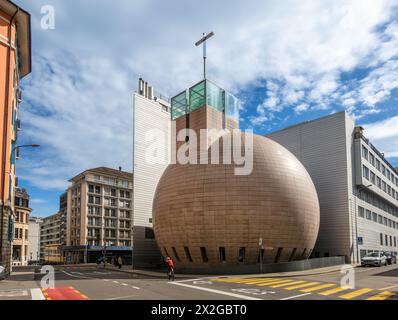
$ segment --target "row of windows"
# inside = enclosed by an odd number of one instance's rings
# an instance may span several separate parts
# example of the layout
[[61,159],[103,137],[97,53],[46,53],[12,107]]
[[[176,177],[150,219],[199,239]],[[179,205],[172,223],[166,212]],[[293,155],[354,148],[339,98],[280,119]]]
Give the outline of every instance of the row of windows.
[[23,239],[28,240],[28,230],[25,230],[21,228],[14,228],[14,239],[18,239],[21,240]]
[[366,189],[362,189],[359,193],[359,198],[364,201],[384,211],[385,212],[390,214],[396,217],[398,217],[398,208],[394,206],[390,205],[390,203],[379,196],[378,195],[368,191]]
[[[91,193],[97,194],[101,194],[101,186],[89,184],[88,187],[88,192]],[[104,187],[104,195],[109,196],[116,197],[117,195],[117,190],[113,188],[108,187]],[[131,197],[131,192],[126,190],[119,190],[119,197],[122,198],[126,198],[130,199]]]
[[393,183],[398,187],[398,177],[394,175],[394,172],[389,170],[383,163],[381,163],[379,159],[375,158],[374,154],[367,149],[366,146],[362,145],[362,156],[374,167],[380,172],[389,180]]
[[[120,208],[127,208],[127,209],[131,208],[131,201],[129,200],[122,200],[120,199],[118,200],[114,198],[106,198],[105,196],[104,201],[104,205],[107,206],[111,206],[116,207],[118,202]],[[91,196],[91,194],[88,198],[88,203],[90,204],[101,205],[101,197],[97,196]]]
[[18,211],[16,211],[15,214],[15,222],[22,223],[28,223],[29,221],[29,214]]
[[[92,215],[101,216],[101,208],[99,207],[88,206],[88,215]],[[105,217],[117,217],[117,211],[116,209],[106,208],[105,207],[104,212]],[[131,212],[128,210],[119,210],[119,218],[131,219]]]
[[105,184],[113,185],[122,187],[127,188],[129,187],[129,181],[124,180],[120,180],[113,178],[98,175],[94,175],[94,181],[98,182],[102,182],[101,181]]
[[395,236],[394,237],[390,235],[391,236],[385,235],[387,234],[383,235],[381,232],[380,234],[380,245],[383,245],[393,247],[397,247],[397,240]]
[[[304,258],[311,250],[307,252],[306,248],[300,252],[296,247],[291,252],[289,258],[289,262],[296,258]],[[227,256],[225,247],[218,247],[218,255],[219,261],[223,263],[227,261]],[[240,247],[238,251],[238,262],[243,263],[245,262],[246,254],[246,247]],[[209,261],[207,253],[206,247],[199,247],[200,251],[201,259],[203,263],[207,263]],[[184,247],[184,254],[186,259],[190,262],[194,262],[190,251],[189,247]],[[284,248],[278,248],[277,252],[274,258],[274,263],[279,262],[281,256]],[[177,261],[181,261],[181,257],[178,253],[176,248],[172,246],[171,251],[173,255]],[[264,249],[258,251],[257,262],[264,261]],[[169,252],[166,248],[162,248],[166,256],[170,256]]]
[[362,171],[363,173],[363,177],[367,179],[368,181],[372,182],[372,184],[377,186],[378,188],[386,193],[395,199],[398,200],[398,191],[397,191],[383,180],[367,167],[368,166],[363,165]]
[[396,222],[383,216],[364,208],[360,206],[358,206],[358,213],[359,217],[364,218],[371,221],[376,222],[378,223],[394,229],[398,229],[398,222]]

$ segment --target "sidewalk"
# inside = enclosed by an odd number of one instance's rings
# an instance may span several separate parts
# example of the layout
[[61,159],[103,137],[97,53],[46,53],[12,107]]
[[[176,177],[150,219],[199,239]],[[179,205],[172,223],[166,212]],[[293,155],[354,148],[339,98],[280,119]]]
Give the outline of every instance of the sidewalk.
[[[273,273],[254,274],[236,275],[204,275],[176,274],[174,278],[179,279],[204,278],[215,277],[219,277],[226,278],[231,277],[248,278],[265,277],[270,278],[293,277],[308,276],[312,275],[325,274],[335,272],[340,272],[342,265],[337,265],[339,266],[334,266],[315,269],[300,271],[289,272]],[[100,268],[111,271],[116,271],[125,273],[136,274],[153,277],[159,277],[163,278],[167,276],[166,274],[166,270],[152,270],[154,271],[139,269],[132,269],[126,266],[121,270],[116,267],[110,266],[105,267],[101,266]]]

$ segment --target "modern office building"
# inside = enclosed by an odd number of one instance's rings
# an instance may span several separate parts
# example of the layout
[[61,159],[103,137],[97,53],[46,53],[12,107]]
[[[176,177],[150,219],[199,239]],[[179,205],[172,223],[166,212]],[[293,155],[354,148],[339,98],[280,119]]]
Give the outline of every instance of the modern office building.
[[345,112],[340,112],[319,119],[295,125],[267,136],[291,151],[303,164],[310,174],[314,182],[319,196],[321,217],[319,234],[313,254],[314,258],[340,255],[345,256],[347,262],[357,263],[367,253],[379,250],[398,252],[398,176],[397,171],[384,156],[366,137],[366,129],[355,125],[354,120]]
[[40,261],[44,263],[59,263],[63,262],[60,247],[61,216],[60,212],[44,218],[40,226]]
[[29,217],[32,210],[29,206],[29,195],[25,189],[16,188],[14,197],[15,201],[14,226],[14,237],[12,251],[12,266],[26,266],[28,263],[28,255],[29,233]]
[[67,244],[61,248],[66,258],[67,263],[95,262],[100,255],[122,256],[126,263],[131,263],[132,241],[132,220],[133,198],[133,174],[125,171],[102,167],[87,170],[70,179],[71,185],[67,191]]
[[[153,206],[153,218],[156,240],[164,256],[171,256],[179,271],[203,273],[242,273],[258,271],[259,262],[267,264],[305,259],[311,254],[318,234],[319,222],[319,204],[315,187],[305,168],[292,153],[277,143],[267,138],[249,133],[232,133],[232,129],[239,129],[239,100],[209,80],[204,80],[171,99],[171,114],[177,133],[186,131],[186,138],[175,145],[189,146],[199,139],[205,129],[204,146],[200,143],[187,150],[194,153],[193,160],[187,163],[176,162],[169,165],[162,176],[156,190]],[[238,175],[236,168],[248,165],[253,169]],[[243,163],[232,161],[231,154],[244,156]],[[218,138],[212,134],[216,129],[223,130]],[[213,151],[218,154],[218,162],[213,162]]]
[[6,0],[0,0],[0,132],[2,133],[0,144],[0,178],[0,265],[5,266],[7,275],[11,269],[11,258],[13,231],[14,197],[15,177],[15,168],[17,137],[19,127],[18,110],[22,97],[20,86],[20,80],[31,72],[31,67],[30,14],[10,1]]
[[39,263],[40,261],[40,227],[43,222],[43,219],[38,217],[34,217],[30,216],[29,219],[28,228],[29,232],[28,237],[28,245],[27,256],[28,264],[32,264]]
[[[133,233],[134,263],[137,266],[151,266],[161,264],[161,254],[159,250],[154,237],[152,215],[153,199],[156,187],[161,177],[169,162],[171,134],[170,104],[169,99],[158,93],[145,81],[140,78],[138,91],[133,96],[133,156],[134,188],[134,201],[133,205],[134,219]],[[157,152],[152,155],[148,153],[149,147],[156,137],[161,142],[157,144]],[[157,159],[148,159],[152,156]]]

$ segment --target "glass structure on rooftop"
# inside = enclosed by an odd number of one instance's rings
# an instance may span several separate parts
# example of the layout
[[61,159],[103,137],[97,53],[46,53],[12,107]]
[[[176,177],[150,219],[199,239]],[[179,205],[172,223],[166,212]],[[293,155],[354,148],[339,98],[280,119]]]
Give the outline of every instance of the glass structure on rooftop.
[[212,82],[206,79],[185,90],[171,99],[171,113],[172,121],[191,112],[205,105],[213,108],[225,114],[225,116],[234,120],[239,124],[239,116],[240,100]]

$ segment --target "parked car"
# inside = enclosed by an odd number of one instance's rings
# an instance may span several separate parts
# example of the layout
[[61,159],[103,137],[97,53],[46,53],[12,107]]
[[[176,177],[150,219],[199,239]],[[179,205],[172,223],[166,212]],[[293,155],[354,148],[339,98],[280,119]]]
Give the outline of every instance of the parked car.
[[386,256],[387,264],[392,265],[392,264],[396,264],[397,262],[397,258],[395,254],[396,253],[389,252],[385,252],[384,255]]
[[5,278],[5,268],[2,266],[0,266],[0,280],[4,280]]
[[361,259],[361,265],[364,266],[370,265],[371,266],[376,266],[387,265],[387,259],[383,252],[374,252],[367,255]]

